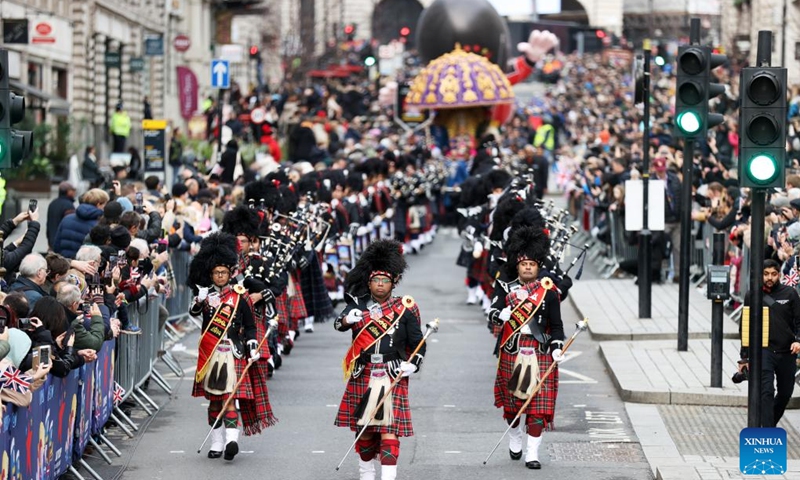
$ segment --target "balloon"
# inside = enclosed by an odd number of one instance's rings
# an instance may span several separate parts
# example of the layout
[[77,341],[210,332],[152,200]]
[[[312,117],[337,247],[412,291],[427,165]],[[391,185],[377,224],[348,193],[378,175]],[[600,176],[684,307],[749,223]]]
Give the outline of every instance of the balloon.
[[513,118],[514,114],[514,104],[510,103],[504,104],[496,105],[492,107],[492,116],[491,114],[492,123],[498,125],[503,125],[509,122]]
[[509,40],[510,34],[506,23],[487,0],[435,0],[421,15],[416,29],[417,35],[416,42],[423,64],[454,50],[456,43],[460,43],[463,50],[481,55],[504,68],[510,56]]

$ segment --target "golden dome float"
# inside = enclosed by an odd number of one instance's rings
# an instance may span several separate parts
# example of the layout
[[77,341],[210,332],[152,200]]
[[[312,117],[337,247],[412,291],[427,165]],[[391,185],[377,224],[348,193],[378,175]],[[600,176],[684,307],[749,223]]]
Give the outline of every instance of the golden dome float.
[[506,76],[499,67],[480,55],[463,51],[457,43],[455,50],[431,61],[413,80],[410,92],[406,100],[408,105],[418,108],[431,109],[461,108],[479,106],[491,106],[513,102],[514,96],[511,85]]

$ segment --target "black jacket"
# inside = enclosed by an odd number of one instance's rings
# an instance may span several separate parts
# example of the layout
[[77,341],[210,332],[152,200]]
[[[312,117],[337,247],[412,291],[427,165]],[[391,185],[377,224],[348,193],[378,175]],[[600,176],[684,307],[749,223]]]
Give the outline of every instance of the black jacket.
[[[765,291],[763,305],[769,307],[769,336],[768,349],[775,353],[789,353],[792,342],[800,342],[800,297],[795,289],[786,285],[778,284],[769,292]],[[740,352],[741,358],[745,359],[749,357],[749,348],[742,347]],[[750,292],[748,292],[745,299],[745,306],[749,306]],[[742,326],[740,322],[740,339]]]
[[52,337],[51,332],[42,326],[33,331],[28,333],[32,341],[31,349],[23,360],[20,365],[20,370],[27,371],[32,368],[32,351],[34,347],[48,345],[51,347],[53,365],[50,373],[57,377],[62,378],[66,377],[72,369],[80,368],[85,362],[83,358],[77,352],[74,347],[67,347],[63,349],[59,349]]
[[[234,317],[230,326],[227,331],[227,336],[233,342],[235,350],[242,354],[246,354],[245,347],[248,340],[261,340],[256,338],[257,333],[254,319],[249,300],[246,296],[242,296],[239,301]],[[205,331],[214,314],[215,309],[211,307],[207,301],[201,302],[194,301],[190,308],[190,314],[194,316],[198,316],[202,315],[203,321],[202,331]],[[220,290],[212,287],[209,293]]]
[[75,213],[75,199],[62,194],[49,205],[47,212],[47,221],[46,225],[47,231],[48,244],[51,248],[55,242],[55,238],[58,227],[64,217],[72,213]]
[[32,252],[40,230],[40,226],[39,222],[33,221],[29,221],[23,240],[17,248],[12,242],[4,250],[3,267],[9,272],[16,272],[23,258]]
[[[415,365],[418,370],[422,363],[426,350],[426,344],[422,345],[417,355],[410,359],[408,357],[422,340],[421,321],[418,307],[414,306],[406,309],[396,324],[393,333],[384,335],[378,343],[368,349],[367,354],[373,353],[396,356],[400,359],[393,362],[393,367],[389,373],[395,374],[400,361],[406,360]],[[361,297],[354,297],[347,295],[347,305],[334,322],[334,327],[341,332],[351,330],[353,339],[371,321],[369,309],[376,304],[369,294]],[[354,325],[346,324],[343,320],[353,310],[362,310],[362,320]],[[402,301],[399,297],[393,297],[388,301],[394,303]]]

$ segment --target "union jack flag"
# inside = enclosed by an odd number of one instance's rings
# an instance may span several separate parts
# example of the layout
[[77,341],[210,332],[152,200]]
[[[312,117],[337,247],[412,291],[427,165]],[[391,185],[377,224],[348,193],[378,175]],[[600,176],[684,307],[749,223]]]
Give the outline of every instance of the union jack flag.
[[30,389],[33,379],[32,377],[22,372],[13,366],[9,365],[0,376],[0,388],[3,388],[15,391],[23,394],[27,393]]
[[800,281],[800,276],[798,273],[797,269],[793,267],[788,274],[783,276],[782,281],[783,284],[788,286],[793,287],[797,286]]
[[119,383],[115,382],[115,384],[113,396],[113,401],[115,407],[121,403],[122,403],[124,395],[125,395],[125,390]]

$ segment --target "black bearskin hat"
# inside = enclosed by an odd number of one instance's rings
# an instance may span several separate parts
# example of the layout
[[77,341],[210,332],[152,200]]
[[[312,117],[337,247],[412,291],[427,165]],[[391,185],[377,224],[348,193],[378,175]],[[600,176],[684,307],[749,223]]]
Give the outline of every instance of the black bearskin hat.
[[302,195],[311,193],[315,197],[321,187],[320,176],[321,176],[319,172],[311,172],[302,176],[297,183],[297,192]]
[[259,233],[259,226],[261,222],[261,218],[255,210],[248,207],[240,205],[225,213],[222,223],[222,231],[231,234],[235,236],[242,235],[249,237],[249,238],[258,237]]
[[520,227],[512,231],[505,246],[505,251],[507,255],[508,261],[505,266],[510,277],[514,279],[517,275],[517,266],[520,261],[525,260],[532,260],[536,261],[541,265],[545,260],[549,252],[549,238],[546,236],[541,228],[531,227]]
[[281,193],[281,200],[278,205],[277,210],[284,215],[288,215],[296,211],[298,207],[298,197],[296,193],[294,184],[290,184],[286,185],[282,185],[278,188]]
[[245,203],[248,204],[253,203],[257,209],[259,208],[263,199],[265,209],[274,210],[277,206],[280,200],[280,194],[276,185],[268,181],[260,180],[258,181],[251,182],[245,185]]
[[513,216],[509,225],[513,230],[518,228],[527,226],[542,229],[546,228],[546,222],[539,209],[535,207],[529,206],[519,211]]
[[236,267],[238,262],[237,247],[237,241],[236,237],[228,233],[220,232],[215,232],[202,240],[199,251],[193,258],[190,264],[187,285],[197,294],[197,287],[210,287],[212,284],[211,273],[216,266],[225,266],[230,268],[233,277],[233,271]]
[[512,175],[507,171],[503,169],[494,169],[484,175],[485,181],[487,184],[488,190],[503,189],[510,183],[512,179]]
[[498,203],[492,215],[492,229],[490,239],[494,241],[499,241],[503,240],[503,234],[505,230],[509,225],[518,212],[526,207],[523,201],[518,195],[508,195],[502,197]]
[[402,251],[402,245],[394,240],[383,239],[372,242],[362,254],[353,268],[347,275],[345,289],[349,294],[355,297],[359,297],[369,293],[369,282],[374,273],[379,272],[391,277],[393,284],[399,282],[407,267],[407,264]]

